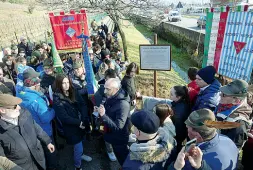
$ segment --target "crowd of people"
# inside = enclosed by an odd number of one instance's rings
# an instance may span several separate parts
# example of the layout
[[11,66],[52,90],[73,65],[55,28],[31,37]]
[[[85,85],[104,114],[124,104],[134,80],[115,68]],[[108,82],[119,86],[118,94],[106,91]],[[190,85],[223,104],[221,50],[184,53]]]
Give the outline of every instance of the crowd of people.
[[[88,94],[85,68],[82,53],[61,53],[60,57],[63,64],[62,73],[56,72],[54,66],[51,49],[51,44],[41,43],[36,45],[29,43],[25,37],[21,37],[18,45],[12,43],[10,48],[4,48],[4,56],[0,65],[0,169],[9,170],[61,170],[61,165],[58,164],[57,150],[62,149],[57,143],[58,138],[63,138],[67,144],[73,146],[73,154],[74,166],[76,170],[82,170],[82,160],[89,162],[93,159],[84,153],[83,142],[90,139],[93,134],[102,134],[108,158],[112,161],[118,161],[122,170],[195,170],[232,170],[237,169],[239,151],[243,152],[242,162],[245,170],[253,169],[251,152],[253,148],[253,132],[251,131],[252,93],[248,88],[248,83],[243,80],[237,79],[226,85],[222,86],[215,76],[217,72],[213,66],[209,66],[199,69],[192,67],[188,69],[188,76],[191,81],[187,86],[177,85],[170,89],[170,95],[167,100],[153,98],[154,106],[151,111],[145,108],[137,109],[136,105],[137,100],[146,98],[136,90],[135,75],[139,73],[139,68],[137,63],[122,62],[122,54],[117,37],[117,29],[115,28],[113,34],[109,32],[107,26],[103,23],[99,27],[94,21],[92,25],[93,32],[90,38],[92,46],[89,50],[89,54],[96,80],[99,85],[93,99]],[[218,128],[205,123],[209,121],[216,123],[234,123],[235,127],[225,128]],[[188,147],[187,141],[191,142]]]

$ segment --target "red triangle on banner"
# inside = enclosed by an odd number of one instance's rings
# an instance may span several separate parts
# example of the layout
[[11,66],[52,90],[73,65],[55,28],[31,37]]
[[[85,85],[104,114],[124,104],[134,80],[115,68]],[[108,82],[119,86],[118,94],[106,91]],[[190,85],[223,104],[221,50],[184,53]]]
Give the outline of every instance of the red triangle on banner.
[[238,55],[245,46],[246,44],[247,43],[243,42],[234,41],[234,45],[236,50],[236,52]]

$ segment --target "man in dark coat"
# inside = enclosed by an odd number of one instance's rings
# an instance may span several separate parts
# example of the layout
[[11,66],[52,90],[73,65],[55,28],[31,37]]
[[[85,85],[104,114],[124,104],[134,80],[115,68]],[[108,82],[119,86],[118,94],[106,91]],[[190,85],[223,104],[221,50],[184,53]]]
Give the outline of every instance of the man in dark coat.
[[98,33],[99,37],[103,38],[105,40],[106,39],[106,35],[103,29],[101,28],[103,27],[98,27]]
[[48,89],[50,85],[52,86],[55,80],[55,75],[53,66],[53,62],[51,58],[48,58],[43,61],[43,71],[44,69],[42,77],[40,84],[40,85],[46,92],[47,93],[48,93]]
[[104,132],[105,130],[104,137],[105,141],[111,144],[113,148],[116,157],[120,165],[122,166],[129,152],[128,145],[127,147],[129,136],[129,120],[128,115],[130,111],[130,99],[128,95],[124,90],[120,88],[121,84],[119,79],[116,78],[112,78],[107,80],[104,87],[105,87],[105,93],[107,97],[107,99],[104,105],[100,105],[99,109],[95,107],[95,111],[97,110],[101,118],[104,125]]
[[[104,91],[105,90],[104,85],[106,81],[107,80],[111,78],[116,78],[117,76],[115,70],[111,69],[109,69],[105,71],[105,79],[103,79],[103,82],[101,81],[102,84],[100,84],[99,88],[95,94],[94,96],[95,98],[95,103],[98,108],[106,99],[106,97]],[[110,144],[106,142],[106,149],[108,156],[111,161],[115,161],[117,160],[112,148],[111,144]],[[100,124],[100,123],[99,119],[95,118],[94,117],[93,129],[98,130],[99,130]]]
[[205,108],[209,109],[213,111],[215,110],[219,103],[220,99],[220,92],[219,87],[220,89],[221,85],[218,80],[215,79],[216,70],[215,69],[213,66],[208,66],[199,70],[196,76],[196,82],[199,87],[200,87],[200,91],[197,97],[195,104],[192,109],[192,111],[194,111]]
[[22,48],[23,49],[25,50],[26,57],[28,55],[29,51],[28,45],[26,37],[20,37],[20,41],[21,41],[19,45],[18,43],[18,50],[19,54]]
[[86,73],[84,67],[83,61],[81,60],[76,60],[73,64],[73,66],[74,74],[72,78],[72,82],[74,87],[84,99],[85,97],[87,101],[88,98],[88,94],[86,85],[87,85],[85,73]]
[[26,170],[46,170],[44,153],[41,144],[41,142],[45,144],[50,151],[50,152],[54,152],[54,145],[51,144],[51,140],[49,137],[42,129],[33,119],[31,115],[28,111],[24,110],[19,110],[21,109],[19,105],[22,101],[21,99],[7,94],[0,94],[0,116],[1,114],[0,123],[0,156],[3,156],[14,162],[16,164]]
[[101,23],[101,27],[104,32],[105,32],[105,33],[107,37],[108,32],[108,28],[107,25],[105,25],[102,21]]

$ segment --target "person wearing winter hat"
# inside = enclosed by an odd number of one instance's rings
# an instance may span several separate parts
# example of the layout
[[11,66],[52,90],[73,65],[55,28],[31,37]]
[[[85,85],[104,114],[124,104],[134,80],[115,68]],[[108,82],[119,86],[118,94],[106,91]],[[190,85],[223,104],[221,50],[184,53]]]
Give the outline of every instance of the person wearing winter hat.
[[[169,170],[194,170],[192,169],[205,170],[210,169],[215,170],[236,169],[239,151],[233,141],[226,136],[217,133],[216,128],[210,127],[205,124],[205,121],[215,121],[215,114],[211,110],[207,109],[201,109],[191,113],[185,123],[188,129],[188,135],[191,140],[196,138],[196,142],[189,147],[183,147],[177,157],[175,163],[172,163],[168,169]],[[199,156],[198,152],[199,152],[201,156]]]
[[86,84],[87,85],[86,77],[85,75],[86,73],[84,65],[83,60],[80,59],[76,60],[73,64],[74,76],[73,74],[72,81],[73,85],[76,90],[78,90],[79,93],[82,97],[87,98],[87,94],[88,95]]
[[221,95],[221,99],[219,104],[216,110],[216,115],[217,119],[221,121],[236,122],[240,123],[240,126],[236,128],[231,129],[221,130],[221,134],[228,136],[230,139],[234,141],[238,148],[241,148],[246,140],[247,140],[247,135],[250,130],[252,123],[250,117],[252,113],[252,108],[248,105],[247,101],[248,83],[243,80],[237,79],[224,86],[220,87]]
[[[52,123],[53,118],[54,119],[55,115],[55,111],[51,108],[49,106],[49,102],[46,96],[40,92],[40,84],[39,73],[34,70],[35,69],[29,68],[23,72],[23,78],[24,86],[22,90],[18,93],[17,92],[17,97],[21,98],[22,100],[21,106],[29,111],[31,114],[36,123],[44,130],[51,139],[53,144],[54,144],[53,136]],[[45,155],[47,162],[47,167],[53,169],[57,168],[57,163],[56,152],[51,153],[47,150],[45,150],[46,145],[45,147],[43,144],[43,147],[45,151]]]
[[43,62],[43,67],[44,73],[42,77],[42,79],[40,85],[45,91],[46,89],[46,94],[48,91],[48,89],[50,85],[52,86],[55,80],[55,75],[54,71],[53,62],[51,58],[46,58]]
[[137,138],[137,143],[133,143],[130,147],[130,152],[123,165],[123,170],[149,169],[158,170],[165,168],[166,161],[170,161],[170,160],[175,153],[174,148],[176,146],[176,142],[174,138],[166,132],[163,128],[159,128],[160,126],[160,120],[158,116],[154,113],[142,110],[135,113],[131,116],[131,121],[134,127],[134,132]]
[[198,95],[197,96],[196,101],[193,107],[192,106],[192,111],[193,111],[205,108],[209,109],[213,111],[215,110],[219,103],[220,99],[220,93],[219,89],[221,86],[221,85],[218,80],[215,79],[216,70],[215,69],[213,66],[208,66],[199,70],[196,76],[196,82],[199,87],[200,87],[200,91]]

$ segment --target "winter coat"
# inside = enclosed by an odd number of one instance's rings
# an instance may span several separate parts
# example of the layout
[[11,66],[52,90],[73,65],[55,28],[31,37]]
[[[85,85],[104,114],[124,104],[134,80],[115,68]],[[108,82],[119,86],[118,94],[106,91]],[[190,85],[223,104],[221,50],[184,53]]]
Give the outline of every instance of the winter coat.
[[122,80],[121,82],[122,88],[123,89],[127,92],[130,98],[131,102],[131,106],[130,110],[133,110],[135,107],[132,102],[132,101],[136,99],[136,91],[134,79],[135,78],[125,75]]
[[25,170],[19,166],[18,166],[7,158],[2,156],[0,156],[0,169],[3,170]]
[[191,81],[188,85],[188,89],[191,105],[193,106],[196,100],[198,94],[200,90],[200,89],[195,80],[193,81]]
[[129,135],[129,122],[128,115],[130,111],[130,99],[127,93],[122,89],[120,89],[115,95],[107,99],[104,105],[105,109],[105,113],[106,114],[101,117],[103,123],[105,127],[105,132],[104,137],[105,141],[111,144],[117,145],[120,144],[126,144],[128,143]]
[[[0,156],[3,156],[14,162],[16,164],[26,170],[34,170],[41,169],[46,170],[45,163],[45,159],[43,149],[41,145],[41,141],[44,145],[48,145],[52,141],[49,137],[42,129],[33,119],[30,113],[26,110],[20,110],[20,114],[18,122],[20,124],[17,126],[13,125],[4,121],[0,118]],[[41,168],[37,168],[37,166],[40,167]],[[36,160],[36,165],[35,163]]]
[[106,35],[104,31],[102,30],[100,33],[98,30],[98,36],[104,39],[106,38]]
[[247,140],[247,135],[251,127],[252,121],[250,120],[250,116],[252,112],[252,108],[248,105],[246,100],[244,100],[240,105],[236,106],[233,107],[225,111],[219,113],[215,113],[217,114],[216,116],[219,121],[237,122],[241,124],[241,126],[236,128],[230,129],[221,130],[221,134],[228,136],[230,139],[234,141],[238,148],[241,148],[246,140]]
[[99,89],[97,91],[94,95],[95,100],[95,104],[98,108],[99,107],[103,100],[107,99],[106,98],[104,91],[105,90],[104,85],[100,85]]
[[[53,107],[56,113],[56,116],[62,126],[61,129],[62,127],[63,132],[68,144],[74,145],[82,141],[85,134],[85,132],[90,130],[88,118],[88,115],[87,104],[78,93],[76,90],[75,93],[76,102],[73,102],[69,99],[64,96],[60,93],[54,93],[53,98]],[[80,128],[81,120],[85,126],[84,130]]]
[[171,117],[168,117],[164,120],[163,125],[163,126],[159,128],[165,129],[163,130],[167,133],[169,133],[167,134],[173,137],[177,136],[176,135],[176,130],[174,125],[171,119],[169,118]]
[[26,56],[31,56],[27,54],[30,54],[28,46],[28,43],[25,44],[21,42],[22,43],[18,44],[17,48],[18,46],[18,51],[19,53],[21,48],[23,48],[25,51]]
[[16,96],[15,83],[11,80],[5,77],[3,77],[3,81],[0,81],[0,92],[6,94],[10,94],[14,96]]
[[50,136],[52,136],[52,123],[51,123],[55,116],[55,110],[49,107],[49,103],[45,95],[36,91],[30,89],[26,87],[23,87],[23,89],[19,94],[18,92],[17,97],[21,98],[22,100],[21,106],[27,109],[31,114],[36,123],[39,124],[42,129]]
[[122,80],[121,82],[122,88],[123,89],[127,92],[131,100],[131,101],[135,100],[136,96],[136,91],[134,79],[135,78],[125,75]]
[[168,160],[170,156],[174,153],[173,150],[176,144],[176,142],[174,138],[167,133],[164,129],[160,128],[158,131],[158,135],[153,139],[149,141],[146,143],[136,143],[132,144],[130,148],[130,152],[123,165],[123,170],[161,170],[165,168],[166,161]]
[[72,77],[74,73],[73,72],[73,68],[72,64],[73,66],[73,62],[70,58],[69,60],[63,63],[63,67],[64,65],[63,69],[64,73],[69,76]]
[[85,79],[83,80],[82,80],[78,77],[75,76],[75,74],[72,78],[72,82],[74,87],[79,93],[79,94],[83,96],[83,95],[87,95],[88,94],[86,84],[87,86],[87,83]]
[[[236,169],[239,153],[239,151],[233,141],[231,140],[227,137],[222,135],[216,134],[214,138],[209,141],[204,142],[199,144],[198,146],[201,150],[203,152],[203,156],[202,158],[210,168],[210,169],[215,170],[234,170]],[[183,169],[181,170],[195,170],[195,168],[191,167],[191,166],[188,160],[187,160]],[[174,162],[168,169],[169,170],[175,170],[174,166]]]
[[220,89],[221,85],[218,80],[215,79],[213,83],[208,86],[207,88],[202,91],[200,89],[199,95],[198,93],[197,98],[195,104],[192,109],[192,111],[193,111],[205,108],[209,109],[213,111],[214,111],[217,106],[218,106],[220,99],[220,92],[219,87]]
[[105,25],[101,25],[102,30],[104,31],[107,36],[108,30],[108,29],[107,25],[103,24]]
[[45,73],[44,75],[43,73],[42,79],[40,83],[40,85],[42,88],[47,90],[51,84],[51,86],[52,86],[55,80],[55,76],[53,75],[48,75]]
[[176,102],[173,101],[171,104],[172,104],[172,107],[171,107],[174,113],[174,114],[171,118],[175,126],[176,132],[176,138],[177,142],[182,142],[185,138],[186,140],[187,134],[187,129],[185,123],[184,123],[188,117],[190,113],[191,113],[189,104],[181,100],[180,100]]
[[43,62],[41,62],[41,64],[40,62],[36,68],[36,72],[39,72],[40,73],[44,71],[43,64]]

